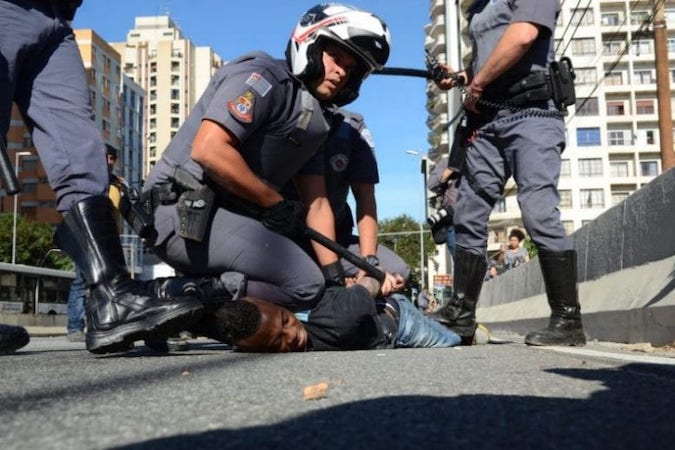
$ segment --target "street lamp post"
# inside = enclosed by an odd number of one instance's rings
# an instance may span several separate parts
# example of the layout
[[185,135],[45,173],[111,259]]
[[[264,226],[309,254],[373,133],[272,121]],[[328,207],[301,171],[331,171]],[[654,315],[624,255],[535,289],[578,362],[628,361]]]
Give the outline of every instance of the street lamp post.
[[[15,193],[13,201],[13,221],[12,244],[12,256],[11,263],[16,265],[16,246],[17,224],[17,217],[18,199],[19,193]],[[16,176],[18,180],[18,174],[19,160],[21,156],[28,156],[32,153],[25,151],[21,152],[15,152],[15,163],[14,168]]]
[[422,221],[420,221],[419,234],[420,258],[420,280],[421,288],[425,287],[425,274],[424,251],[424,234],[423,223],[426,218],[427,213],[426,202],[427,204],[426,193],[427,188],[426,185],[426,157],[422,152],[413,150],[407,150],[406,153],[413,156],[419,156],[423,183],[422,190],[422,200],[423,214]]

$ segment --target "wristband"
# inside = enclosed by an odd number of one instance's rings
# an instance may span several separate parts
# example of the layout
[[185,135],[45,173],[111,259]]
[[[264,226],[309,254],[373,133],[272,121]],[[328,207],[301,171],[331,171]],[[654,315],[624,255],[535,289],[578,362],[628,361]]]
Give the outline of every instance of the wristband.
[[379,267],[380,263],[379,258],[375,255],[367,255],[363,257],[363,260],[367,263],[375,267]]

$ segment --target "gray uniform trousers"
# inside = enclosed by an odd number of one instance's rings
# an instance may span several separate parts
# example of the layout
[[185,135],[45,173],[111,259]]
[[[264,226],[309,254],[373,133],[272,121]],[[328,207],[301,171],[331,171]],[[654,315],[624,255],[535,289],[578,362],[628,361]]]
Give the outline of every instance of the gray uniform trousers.
[[56,207],[59,212],[64,213],[76,202],[91,195],[106,195],[109,181],[105,155],[105,147],[99,130],[94,123],[90,100],[90,94],[81,57],[70,26],[63,20],[55,16],[49,3],[26,0],[0,0],[0,136],[4,139],[9,127],[12,101],[16,102],[32,134],[32,138],[48,177],[49,182],[56,194]]
[[563,119],[556,117],[540,117],[524,112],[499,111],[494,120],[480,127],[474,140],[467,148],[465,170],[459,188],[454,216],[457,245],[475,254],[485,255],[487,248],[487,223],[493,207],[476,192],[476,188],[483,189],[488,196],[496,200],[502,195],[505,183],[512,175],[518,187],[517,197],[525,228],[539,248],[554,251],[570,250],[573,242],[565,233],[558,208],[559,196],[557,188],[560,172],[561,154],[565,147],[565,133]]
[[216,208],[209,230],[202,243],[185,239],[178,235],[179,223],[176,205],[163,205],[155,210],[155,226],[158,238],[154,248],[158,256],[180,272],[197,276],[212,275],[218,276],[222,273],[232,271],[246,274],[248,278],[246,294],[276,303],[294,311],[312,309],[324,287],[324,278],[319,267],[303,249],[291,240],[268,229],[258,221],[232,212],[223,208]]

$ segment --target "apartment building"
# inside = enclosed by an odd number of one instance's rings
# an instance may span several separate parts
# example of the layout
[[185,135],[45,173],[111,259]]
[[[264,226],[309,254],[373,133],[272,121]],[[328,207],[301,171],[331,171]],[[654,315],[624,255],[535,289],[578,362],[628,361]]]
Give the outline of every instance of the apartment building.
[[[623,0],[588,0],[581,2],[563,1],[555,37],[556,54],[570,57],[575,68],[577,101],[565,119],[567,130],[567,148],[564,152],[559,186],[561,201],[559,206],[566,231],[571,233],[621,201],[661,173],[660,145],[654,42],[652,30],[657,1]],[[466,22],[461,13],[472,1],[430,0],[430,22],[427,26],[426,48],[440,60],[462,69],[468,60],[470,49],[466,35]],[[447,152],[452,141],[452,133],[443,128],[459,109],[459,92],[441,92],[431,82],[427,88],[430,159]],[[511,227],[522,227],[515,183],[510,179],[503,197],[495,207],[489,223],[489,252],[495,252],[506,240]],[[675,83],[675,1],[667,0],[665,5],[670,84]]]
[[221,58],[209,47],[195,46],[192,41],[184,37],[181,31],[169,16],[135,17],[135,27],[128,32],[126,42],[110,44],[121,54],[123,73],[144,89],[147,94],[144,117],[145,127],[145,165],[142,173],[146,175],[158,159],[208,84],[211,77],[222,63]]

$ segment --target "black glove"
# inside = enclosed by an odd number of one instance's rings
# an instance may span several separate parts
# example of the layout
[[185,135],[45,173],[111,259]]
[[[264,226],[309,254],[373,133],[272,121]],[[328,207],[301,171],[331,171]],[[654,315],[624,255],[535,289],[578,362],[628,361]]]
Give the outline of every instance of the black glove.
[[259,219],[262,224],[269,229],[284,236],[291,237],[298,231],[298,221],[302,219],[304,215],[304,206],[298,201],[284,199],[272,206],[264,209],[260,215]]
[[322,272],[326,281],[326,286],[336,286],[334,285],[345,286],[345,273],[342,264],[338,261],[321,267]]

